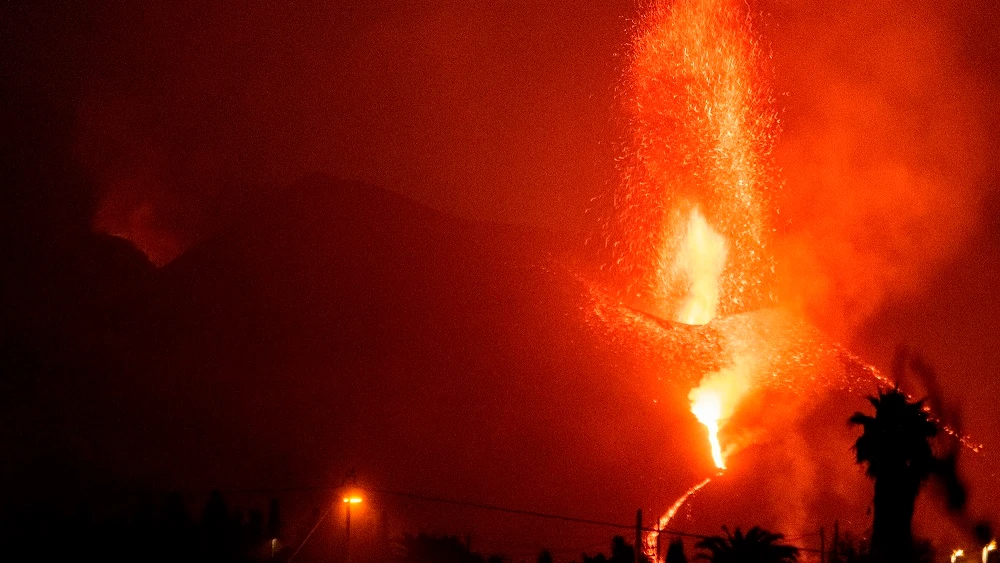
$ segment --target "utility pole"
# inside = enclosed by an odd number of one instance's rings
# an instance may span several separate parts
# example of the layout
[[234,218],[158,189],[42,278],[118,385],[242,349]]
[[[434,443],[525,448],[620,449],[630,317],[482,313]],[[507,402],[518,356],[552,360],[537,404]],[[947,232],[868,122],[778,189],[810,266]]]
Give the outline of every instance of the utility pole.
[[345,547],[346,563],[351,563],[350,535],[351,519],[351,512],[352,504],[362,503],[363,498],[353,490],[356,486],[357,480],[355,470],[352,468],[346,475],[341,484],[341,488],[345,488],[343,500],[346,508],[345,529],[346,534]]
[[347,496],[343,498],[346,509],[346,517],[345,521],[346,537],[345,545],[346,557],[346,563],[350,563],[351,561],[350,539],[351,527],[351,520],[352,504],[359,504],[364,500],[359,496]]
[[352,504],[349,500],[345,503],[346,505],[346,563],[351,563],[350,536],[351,514],[351,504]]
[[642,553],[643,525],[642,510],[638,509],[636,513],[635,545],[634,548],[634,563],[642,563],[643,554]]
[[830,553],[831,553],[837,556],[833,563],[837,563],[840,559],[840,520],[833,520],[833,546],[831,546]]

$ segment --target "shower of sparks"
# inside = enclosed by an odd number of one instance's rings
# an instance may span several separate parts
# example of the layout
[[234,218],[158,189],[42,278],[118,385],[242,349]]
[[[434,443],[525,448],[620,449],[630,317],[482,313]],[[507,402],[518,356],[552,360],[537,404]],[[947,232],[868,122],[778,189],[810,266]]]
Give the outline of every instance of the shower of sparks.
[[[629,281],[628,295],[637,305],[684,324],[707,325],[719,316],[739,314],[772,303],[768,282],[773,265],[767,247],[769,228],[769,191],[775,187],[769,159],[778,124],[760,42],[751,28],[742,0],[680,0],[656,3],[634,41],[632,63],[627,77],[629,96],[626,107],[632,131],[631,153],[627,162],[616,227],[623,241],[621,260],[616,262]],[[718,432],[748,388],[743,366],[727,363],[702,371],[706,378],[691,392],[692,412],[706,428],[715,466],[726,468]]]
[[770,156],[778,125],[765,55],[747,17],[743,0],[664,0],[656,3],[636,33],[626,87],[627,99],[624,109],[629,121],[631,136],[624,164],[624,182],[616,200],[616,217],[609,227],[617,255],[612,269],[621,275],[629,299],[670,318],[691,287],[687,273],[675,267],[677,257],[683,255],[691,239],[684,236],[698,216],[723,238],[725,267],[717,273],[719,315],[728,315],[772,304],[769,282],[774,267],[768,247],[771,191],[776,188]]

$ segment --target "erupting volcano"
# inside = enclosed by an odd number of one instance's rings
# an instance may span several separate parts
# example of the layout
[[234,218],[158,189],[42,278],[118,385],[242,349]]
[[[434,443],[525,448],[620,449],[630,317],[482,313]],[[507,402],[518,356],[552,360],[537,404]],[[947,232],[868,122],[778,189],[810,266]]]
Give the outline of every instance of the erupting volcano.
[[[12,4],[4,13],[5,187],[4,347],[0,357],[1,466],[0,539],[40,560],[68,560],[88,551],[131,562],[171,549],[200,560],[223,548],[235,558],[285,560],[311,537],[297,562],[341,560],[390,561],[408,536],[442,535],[484,554],[532,562],[543,547],[559,562],[595,560],[641,508],[643,537],[614,540],[612,560],[628,545],[662,557],[666,538],[712,537],[721,527],[778,531],[808,559],[825,540],[874,537],[878,459],[851,449],[872,427],[870,397],[892,383],[926,402],[910,411],[939,430],[921,461],[936,474],[902,475],[927,484],[897,504],[918,538],[971,559],[996,558],[997,458],[957,433],[959,424],[989,444],[1000,439],[997,415],[1000,249],[1000,121],[990,102],[1000,91],[1000,3],[935,1],[643,0],[639,2],[312,2],[112,3],[43,1]],[[348,531],[339,483],[355,473],[363,490]],[[898,343],[921,353],[890,364]]]
[[[634,40],[624,106],[630,128],[623,183],[617,198],[615,216],[608,224],[607,240],[614,254],[609,285],[621,288],[617,304],[602,291],[594,291],[595,314],[601,324],[625,340],[636,334],[650,347],[661,347],[661,358],[671,366],[672,384],[688,384],[691,412],[706,429],[712,461],[721,472],[727,468],[727,458],[742,445],[726,442],[724,429],[750,392],[771,389],[795,393],[854,387],[879,375],[798,317],[780,309],[772,289],[776,262],[771,250],[776,192],[780,187],[771,155],[779,130],[768,57],[744,2],[737,0],[660,0],[642,23]],[[682,504],[710,481],[709,477],[686,492],[658,522],[665,529]]]

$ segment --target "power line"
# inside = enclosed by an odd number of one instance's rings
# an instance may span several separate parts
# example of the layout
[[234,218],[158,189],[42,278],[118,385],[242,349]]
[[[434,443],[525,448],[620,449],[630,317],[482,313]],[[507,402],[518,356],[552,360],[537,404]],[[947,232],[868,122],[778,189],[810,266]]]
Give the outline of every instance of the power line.
[[304,546],[308,541],[319,526],[332,510],[333,506],[332,504],[321,516],[314,526],[306,536],[295,551],[292,554],[287,561],[287,563],[291,563]]
[[634,525],[625,525],[617,523],[597,520],[552,514],[529,510],[518,509],[489,504],[457,500],[398,491],[379,489],[370,489],[372,492],[401,497],[479,509],[519,515],[578,523],[622,529],[634,529]]
[[[373,493],[464,507],[539,518],[626,530],[634,530],[636,526],[613,522],[554,514],[537,511],[512,508],[491,504],[459,500],[394,490],[374,488],[364,489]],[[268,489],[228,491],[234,493],[263,493],[296,492],[328,490],[332,491],[340,488],[329,486],[318,486],[314,487],[301,487],[281,489]],[[699,539],[706,539],[714,536],[684,532],[678,530],[643,527],[642,532],[655,532],[671,536]],[[822,550],[795,546],[802,552],[821,553]],[[813,534],[808,534],[800,539]]]
[[585,553],[589,550],[608,546],[608,542],[604,541],[598,543],[594,543],[580,547],[572,548],[550,549],[545,547],[529,552],[523,552],[505,553],[506,556],[516,559],[536,555],[541,551],[545,551],[552,555],[565,555],[572,554],[577,555]]

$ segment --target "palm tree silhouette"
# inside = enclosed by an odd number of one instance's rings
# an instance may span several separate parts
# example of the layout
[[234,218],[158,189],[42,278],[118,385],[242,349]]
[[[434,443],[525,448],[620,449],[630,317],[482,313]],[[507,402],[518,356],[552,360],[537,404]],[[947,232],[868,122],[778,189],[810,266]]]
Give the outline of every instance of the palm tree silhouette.
[[879,391],[879,396],[867,398],[876,411],[874,417],[858,412],[848,419],[851,424],[863,426],[863,432],[854,445],[857,464],[867,463],[866,473],[874,482],[874,511],[871,547],[873,562],[909,561],[913,554],[912,520],[915,502],[920,486],[930,475],[936,464],[929,441],[937,432],[937,427],[929,418],[922,401],[910,402],[898,388]]
[[695,560],[706,560],[712,563],[793,563],[798,560],[799,548],[778,543],[785,537],[781,534],[773,533],[755,526],[744,535],[738,526],[732,534],[724,525],[723,529],[724,535],[711,536],[698,541],[694,546],[704,551],[695,556]]

